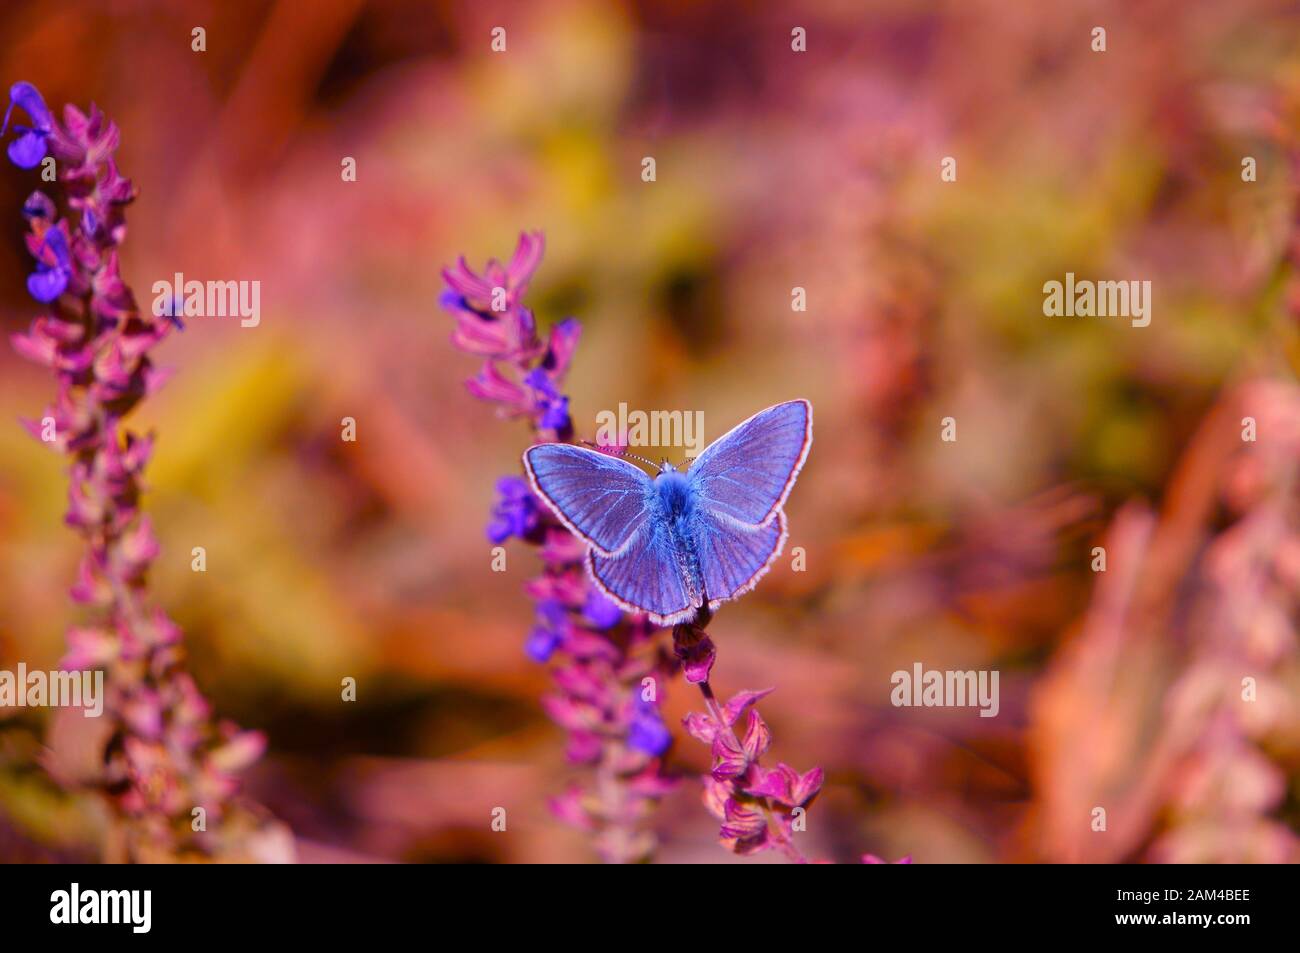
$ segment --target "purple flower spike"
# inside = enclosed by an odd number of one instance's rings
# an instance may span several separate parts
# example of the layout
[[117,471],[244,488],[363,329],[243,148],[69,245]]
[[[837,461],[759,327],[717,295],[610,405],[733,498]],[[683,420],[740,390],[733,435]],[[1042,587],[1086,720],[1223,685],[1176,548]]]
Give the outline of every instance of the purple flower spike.
[[10,103],[7,109],[0,135],[6,134],[13,109],[16,105],[26,112],[33,124],[32,128],[15,124],[15,130],[21,134],[9,144],[8,154],[12,162],[20,168],[31,169],[43,160],[48,150],[47,140],[51,134],[54,125],[52,116],[38,90],[29,82],[21,81],[12,86],[10,92]]
[[[589,767],[596,777],[589,789],[576,784],[550,804],[562,821],[591,834],[596,850],[609,862],[648,860],[656,844],[647,822],[653,806],[675,783],[663,773],[661,758],[673,739],[654,703],[641,703],[642,680],[652,672],[661,686],[671,675],[668,656],[655,644],[660,633],[640,615],[626,614],[596,590],[584,568],[587,547],[538,502],[529,484],[518,476],[500,479],[486,535],[495,545],[516,537],[536,548],[543,571],[524,586],[536,604],[537,620],[526,638],[525,652],[537,662],[548,663],[557,691],[541,700],[546,714],[569,735],[565,753],[571,764]],[[437,301],[454,319],[453,345],[483,362],[477,375],[465,383],[470,394],[497,407],[499,417],[527,420],[535,441],[568,441],[574,436],[568,398],[560,389],[580,337],[580,324],[572,317],[555,324],[544,342],[533,314],[521,301],[544,250],[541,234],[523,234],[508,264],[490,260],[480,276],[462,260],[442,273],[448,285]],[[49,350],[43,340],[29,344],[34,351]]]
[[[148,600],[147,575],[160,547],[141,504],[143,477],[153,440],[130,432],[125,419],[138,402],[157,391],[167,374],[152,364],[151,353],[171,329],[167,321],[139,309],[120,273],[117,248],[125,236],[125,210],[136,191],[117,171],[112,155],[118,143],[117,128],[95,109],[86,114],[69,105],[56,123],[37,91],[27,82],[12,87],[10,109],[21,107],[34,124],[9,145],[9,156],[19,167],[34,167],[49,151],[60,163],[55,195],[33,192],[21,208],[29,230],[25,240],[37,267],[26,283],[33,297],[50,308],[11,339],[16,352],[53,372],[58,390],[45,415],[54,420],[57,439],[50,445],[71,459],[66,523],[81,534],[85,548],[71,598],[94,615],[94,621],[68,631],[65,670],[105,669],[104,746],[95,759],[100,771],[82,780],[106,799],[106,859],[152,862],[292,858],[287,831],[238,797],[238,773],[262,752],[262,738],[219,721],[182,666],[181,629]],[[207,830],[193,830],[191,812],[197,804],[207,809]],[[27,425],[39,439],[44,428]]]

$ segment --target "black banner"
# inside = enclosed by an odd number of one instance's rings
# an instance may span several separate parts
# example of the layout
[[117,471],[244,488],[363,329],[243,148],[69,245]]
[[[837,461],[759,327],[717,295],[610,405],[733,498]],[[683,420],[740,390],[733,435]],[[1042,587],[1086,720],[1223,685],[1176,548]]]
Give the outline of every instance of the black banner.
[[[778,922],[796,930],[805,918],[820,928],[843,919],[864,941],[876,935],[913,936],[919,942],[1025,936],[1043,939],[1129,935],[1182,943],[1195,936],[1230,944],[1265,931],[1272,935],[1290,921],[1282,904],[1295,891],[1292,867],[861,866],[846,880],[835,867],[777,872],[769,865],[734,865],[707,871],[601,870],[593,884],[591,868],[464,867],[454,870],[412,866],[249,867],[216,865],[165,867],[10,866],[0,870],[5,880],[0,902],[7,939],[41,936],[76,942],[229,941],[290,937],[299,942],[371,938],[418,930],[432,942],[446,929],[452,937],[468,926],[494,935],[511,927],[549,931],[593,918],[623,920],[632,933],[647,916],[675,921],[686,931],[697,920],[704,935],[735,932],[736,938]],[[769,902],[757,905],[745,895],[757,889]]]

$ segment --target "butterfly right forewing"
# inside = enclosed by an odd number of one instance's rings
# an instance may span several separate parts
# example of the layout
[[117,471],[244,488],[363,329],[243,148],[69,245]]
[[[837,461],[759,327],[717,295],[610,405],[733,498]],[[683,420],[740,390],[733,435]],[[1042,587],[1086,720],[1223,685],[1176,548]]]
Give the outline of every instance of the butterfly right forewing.
[[764,525],[772,521],[788,495],[808,454],[812,438],[812,407],[807,400],[795,400],[770,407],[743,422],[709,446],[692,464],[688,472],[697,502],[708,509],[745,524]]

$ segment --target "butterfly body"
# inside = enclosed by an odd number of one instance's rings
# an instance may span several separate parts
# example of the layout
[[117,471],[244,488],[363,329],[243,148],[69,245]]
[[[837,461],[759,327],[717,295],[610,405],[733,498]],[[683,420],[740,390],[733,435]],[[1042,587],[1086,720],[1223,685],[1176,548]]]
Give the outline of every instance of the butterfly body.
[[757,413],[712,444],[683,472],[666,463],[653,478],[623,458],[566,444],[543,444],[531,448],[524,454],[524,465],[534,489],[561,521],[588,544],[587,569],[599,588],[627,611],[644,612],[657,624],[671,624],[691,618],[707,603],[710,609],[751,589],[780,553],[787,534],[782,508],[811,446],[811,404],[799,399]]
[[699,528],[695,519],[696,507],[693,488],[687,476],[666,464],[652,483],[654,494],[653,506],[655,515],[667,526],[666,540],[675,559],[686,590],[694,605],[699,605],[704,591],[704,583],[700,567],[696,537]]

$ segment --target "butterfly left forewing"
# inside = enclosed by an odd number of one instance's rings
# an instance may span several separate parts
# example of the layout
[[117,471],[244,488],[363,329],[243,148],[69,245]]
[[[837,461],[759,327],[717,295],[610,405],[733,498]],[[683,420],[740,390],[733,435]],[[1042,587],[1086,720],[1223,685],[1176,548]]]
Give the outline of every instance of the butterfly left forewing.
[[652,482],[642,470],[622,459],[573,445],[553,443],[536,445],[524,453],[523,462],[533,488],[561,522],[603,555],[612,555],[625,548],[648,520]]

